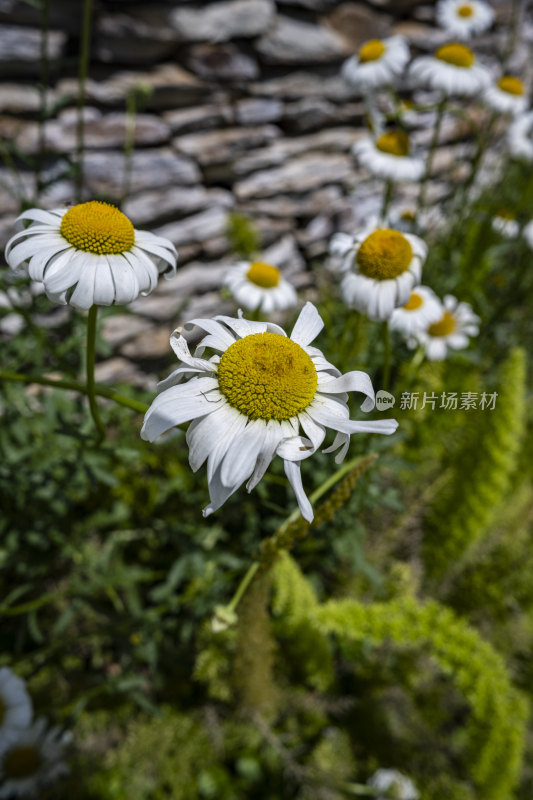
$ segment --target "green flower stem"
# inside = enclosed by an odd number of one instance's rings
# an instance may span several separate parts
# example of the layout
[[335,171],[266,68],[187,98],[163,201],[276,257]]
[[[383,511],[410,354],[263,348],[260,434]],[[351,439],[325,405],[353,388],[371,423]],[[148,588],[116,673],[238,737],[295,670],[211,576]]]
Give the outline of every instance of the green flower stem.
[[94,368],[95,366],[95,350],[96,328],[98,305],[93,305],[89,310],[88,316],[87,339],[86,369],[87,387],[87,392],[91,414],[98,432],[99,440],[103,440],[106,435],[105,427],[101,419],[99,414],[95,390]]
[[484,127],[483,132],[478,134],[478,142],[476,150],[472,160],[472,164],[470,173],[463,186],[463,189],[460,195],[460,203],[461,207],[467,199],[468,192],[474,183],[477,177],[481,167],[484,155],[490,142],[490,136],[498,115],[496,112],[492,112]]
[[428,181],[431,173],[436,149],[438,142],[447,102],[446,96],[444,95],[437,106],[437,115],[427,158],[425,172],[421,182],[417,207],[417,217],[422,209],[424,208]]
[[381,383],[381,388],[387,392],[390,379],[390,364],[391,358],[390,337],[390,333],[388,319],[383,324],[383,346],[384,350],[383,363],[383,371]]
[[[0,381],[2,380],[21,383],[42,385],[57,389],[76,391],[88,395],[89,391],[88,386],[76,381],[50,379],[44,377],[19,374],[0,370]],[[94,384],[94,394],[111,400],[118,404],[131,409],[140,413],[146,413],[149,407],[147,404],[131,399],[106,387],[98,386]]]
[[83,114],[85,103],[85,90],[90,54],[92,7],[92,0],[84,0],[83,5],[78,84],[77,113],[76,139],[77,141],[77,153],[75,183],[76,203],[81,202],[82,198],[84,175],[83,163],[84,149],[84,123]]
[[[274,561],[271,554],[285,550],[289,550],[300,532],[297,523],[301,521],[299,509],[295,509],[269,539],[265,540],[257,558],[249,567],[246,573],[240,582],[231,600],[227,605],[217,607],[216,616],[228,625],[234,624],[237,620],[235,612],[238,605],[246,591],[259,571],[267,573]],[[319,486],[310,496],[310,503],[314,504],[362,461],[367,457],[358,456],[341,466],[338,470]],[[304,524],[309,527],[308,523]]]
[[385,182],[384,189],[381,212],[380,216],[382,220],[385,220],[391,203],[394,191],[394,186],[393,182],[389,180]]

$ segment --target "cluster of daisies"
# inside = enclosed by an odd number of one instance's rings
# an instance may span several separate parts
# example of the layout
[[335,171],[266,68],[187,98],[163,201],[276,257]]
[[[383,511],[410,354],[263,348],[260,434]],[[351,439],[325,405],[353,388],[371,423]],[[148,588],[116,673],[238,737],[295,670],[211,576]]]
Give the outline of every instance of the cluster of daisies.
[[403,334],[410,349],[422,345],[429,360],[443,360],[449,351],[468,347],[470,337],[478,334],[480,320],[473,312],[471,306],[447,294],[442,302],[430,287],[421,285],[422,269],[428,248],[420,237],[387,227],[387,223],[374,219],[355,236],[339,233],[334,236],[331,243],[332,263],[342,276],[341,293],[346,304],[376,321],[388,321],[391,329]]
[[[365,42],[356,54],[346,61],[342,69],[343,78],[359,93],[367,98],[371,110],[372,132],[366,139],[358,140],[352,149],[360,165],[376,177],[395,182],[418,182],[425,174],[427,163],[420,153],[413,153],[407,132],[416,118],[410,102],[401,101],[392,112],[380,115],[377,111],[380,90],[398,89],[402,84],[411,90],[424,89],[434,91],[443,101],[449,97],[476,98],[495,113],[514,117],[523,115],[527,107],[527,95],[520,77],[506,73],[494,78],[488,68],[478,60],[473,50],[464,41],[488,29],[493,23],[494,13],[491,7],[482,0],[439,0],[436,9],[437,21],[445,30],[451,40],[436,49],[432,55],[423,55],[411,61],[409,47],[400,35],[380,40],[376,39]],[[531,137],[533,119],[532,115],[515,127],[510,138],[511,152],[524,151],[524,137],[528,137],[530,156],[533,160],[533,141]]]
[[0,672],[0,798],[6,799],[38,797],[41,788],[55,781],[69,771],[64,758],[65,747],[70,739],[69,735],[61,732],[58,727],[48,728],[44,718],[33,720],[33,706],[24,682],[7,667],[1,667]]

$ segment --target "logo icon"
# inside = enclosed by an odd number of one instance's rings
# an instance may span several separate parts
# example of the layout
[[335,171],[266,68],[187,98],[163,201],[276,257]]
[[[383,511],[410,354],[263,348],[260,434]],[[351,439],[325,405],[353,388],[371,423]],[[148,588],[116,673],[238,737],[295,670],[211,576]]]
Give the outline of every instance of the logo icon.
[[381,411],[386,410],[393,407],[395,403],[395,399],[393,395],[388,392],[383,390],[379,390],[376,394],[376,405],[377,409]]

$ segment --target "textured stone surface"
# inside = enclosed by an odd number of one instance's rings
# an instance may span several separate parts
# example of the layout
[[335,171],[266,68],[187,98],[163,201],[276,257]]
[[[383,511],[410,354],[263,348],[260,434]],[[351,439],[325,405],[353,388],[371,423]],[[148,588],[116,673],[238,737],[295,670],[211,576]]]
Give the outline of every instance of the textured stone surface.
[[234,112],[227,97],[216,98],[214,103],[206,105],[168,111],[162,115],[174,134],[182,134],[204,130],[210,130],[234,123]]
[[377,13],[373,10],[359,3],[351,2],[346,2],[337,5],[332,12],[322,18],[323,24],[343,40],[346,49],[350,55],[360,47],[367,40],[377,38],[383,38],[391,33],[391,19],[385,13]]
[[321,156],[311,154],[295,158],[282,167],[255,173],[248,178],[236,184],[234,188],[236,196],[241,200],[273,196],[278,194],[306,192],[331,183],[345,183],[354,179],[354,171],[353,160],[348,156],[340,154],[328,154]]
[[[200,174],[196,165],[188,158],[177,154],[169,148],[156,148],[148,150],[134,152],[132,159],[130,189],[132,193],[148,189],[167,187],[175,184],[190,185],[200,181]],[[85,173],[88,194],[99,194],[122,195],[125,179],[125,160],[122,152],[88,152],[85,158]]]
[[275,8],[274,3],[269,0],[222,0],[219,2],[211,3],[201,8],[178,8],[171,14],[171,23],[182,39],[189,41],[227,41],[233,38],[253,37],[258,35],[271,24],[274,18]]
[[95,27],[96,39],[95,54],[102,62],[121,64],[149,64],[169,57],[176,47],[178,36],[169,23],[169,9],[150,2],[136,8],[128,8],[128,13],[109,13],[98,16]]
[[[0,74],[12,79],[16,75],[25,75],[38,76],[40,72],[41,42],[41,31],[37,28],[27,28],[22,26],[2,24],[0,28]],[[52,68],[64,52],[67,37],[64,31],[50,30],[48,34],[48,58]]]
[[[152,327],[150,323],[144,319],[131,314],[118,313],[104,318],[101,325],[101,334],[103,339],[112,347],[116,347],[122,344],[136,336],[147,331]],[[138,301],[142,302],[143,298]]]
[[[0,113],[19,114],[35,113],[40,110],[41,101],[38,89],[33,86],[10,83],[4,83],[0,85]],[[48,92],[48,104],[52,102],[53,96],[53,92]]]
[[188,187],[174,186],[161,190],[154,190],[131,196],[123,205],[123,211],[132,221],[136,225],[152,225],[170,218],[176,219],[213,206],[230,209],[234,204],[234,199],[231,193],[222,189],[206,189],[202,185]]
[[265,33],[257,43],[257,50],[264,60],[270,63],[297,64],[308,64],[325,63],[338,61],[347,56],[348,52],[345,42],[338,34],[323,27],[280,15],[278,15],[275,23],[270,30]]
[[173,140],[173,144],[179,151],[196,159],[200,165],[223,163],[235,158],[250,148],[256,147],[280,136],[281,132],[277,127],[269,125],[252,128],[231,128],[214,132],[203,132],[182,136]]
[[171,240],[177,247],[183,244],[193,243],[202,244],[210,238],[223,235],[226,230],[228,213],[226,209],[215,207],[190,216],[177,222],[173,222],[163,226],[154,231],[159,235],[164,236]]
[[216,81],[245,81],[257,78],[259,74],[259,67],[256,59],[230,42],[218,44],[206,43],[196,45],[192,47],[187,58],[187,64],[191,71],[204,79]]

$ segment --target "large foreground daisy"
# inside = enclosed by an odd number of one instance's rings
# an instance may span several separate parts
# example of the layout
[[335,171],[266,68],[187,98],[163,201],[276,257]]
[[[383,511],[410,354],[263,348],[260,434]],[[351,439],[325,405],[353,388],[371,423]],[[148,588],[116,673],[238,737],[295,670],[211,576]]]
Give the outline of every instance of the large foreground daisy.
[[[151,442],[175,426],[192,421],[187,432],[190,467],[196,472],[207,459],[207,475],[211,502],[203,512],[205,517],[215,511],[247,480],[247,491],[253,490],[276,454],[283,459],[285,471],[295,493],[302,516],[310,522],[314,513],[303,489],[299,462],[312,455],[322,444],[328,427],[337,432],[333,444],[323,452],[339,451],[335,460],[338,464],[346,455],[351,433],[393,433],[397,427],[396,420],[354,421],[349,418],[346,392],[353,391],[367,395],[361,407],[366,412],[374,408],[374,393],[369,375],[355,370],[343,375],[311,344],[324,325],[315,307],[307,302],[300,314],[290,337],[277,325],[219,316],[212,319],[193,319],[186,327],[198,326],[206,332],[195,355],[191,355],[185,338],[177,331],[171,335],[171,346],[182,363],[159,387],[160,392],[148,410],[141,433],[141,437]],[[213,356],[204,357],[205,348],[215,351]]]
[[0,672],[0,752],[5,744],[17,736],[20,731],[30,724],[32,716],[32,704],[23,680],[17,676],[7,667],[1,667]]
[[297,297],[295,289],[287,280],[283,278],[278,268],[265,262],[256,261],[254,262],[240,262],[229,268],[223,279],[224,284],[228,287],[237,303],[249,310],[258,310],[266,314],[276,311],[281,311],[297,306]]
[[67,303],[81,309],[87,309],[94,305],[128,304],[140,294],[147,295],[155,288],[160,273],[170,278],[175,272],[177,257],[175,247],[169,240],[144,231],[136,230],[129,219],[115,207],[104,202],[90,201],[69,208],[49,211],[33,209],[24,212],[17,219],[18,227],[29,220],[30,224],[11,237],[6,247],[5,257],[12,270],[27,264],[30,278],[43,283],[46,294],[52,301],[63,304]]
[[365,167],[375,176],[394,182],[415,182],[421,179],[425,170],[424,161],[420,158],[410,155],[410,147],[408,135],[403,130],[390,130],[380,135],[375,141],[369,138],[356,142],[352,150],[361,165]]
[[476,63],[476,57],[471,49],[461,43],[451,43],[442,46],[431,56],[421,56],[414,60],[410,67],[409,74],[415,84],[427,88],[441,91],[444,95],[474,96],[486,88],[490,82],[490,74],[485,67]]
[[341,284],[341,292],[344,300],[348,306],[366,314],[371,320],[389,320],[394,308],[406,304],[414,287],[420,283],[422,267],[427,253],[427,246],[419,237],[377,225],[373,221],[357,236],[338,239],[336,251],[337,257],[343,257],[342,270],[346,272]]
[[490,5],[482,0],[441,0],[437,5],[436,16],[438,24],[445,29],[454,37],[462,39],[468,39],[473,35],[483,32],[491,26],[494,19],[494,12]]
[[469,337],[478,336],[480,319],[473,311],[471,305],[465,302],[459,302],[453,295],[446,295],[443,300],[444,305],[442,314],[440,319],[433,323],[424,331],[418,332],[410,344],[415,347],[417,343],[424,347],[428,360],[445,360],[449,350],[458,350],[466,348],[469,343]]
[[375,89],[390,85],[394,82],[395,78],[401,75],[410,58],[409,48],[405,40],[400,36],[394,36],[383,40],[377,39],[366,41],[360,48],[358,52],[344,63],[342,69],[342,74],[346,81],[352,85],[363,95]]
[[20,732],[17,737],[0,755],[0,799],[39,797],[41,789],[68,772],[68,767],[64,760],[64,750],[66,739],[57,728],[46,729],[46,721],[42,718],[37,720],[29,727]]

